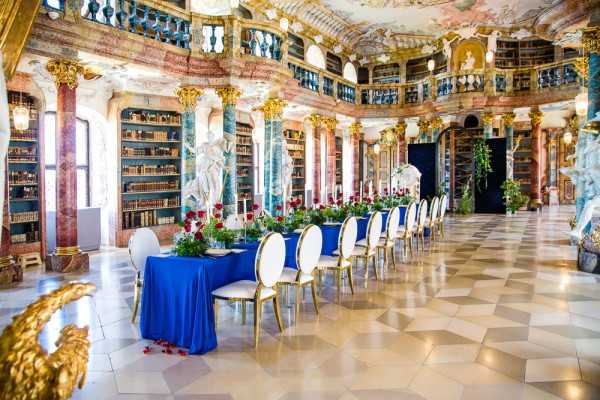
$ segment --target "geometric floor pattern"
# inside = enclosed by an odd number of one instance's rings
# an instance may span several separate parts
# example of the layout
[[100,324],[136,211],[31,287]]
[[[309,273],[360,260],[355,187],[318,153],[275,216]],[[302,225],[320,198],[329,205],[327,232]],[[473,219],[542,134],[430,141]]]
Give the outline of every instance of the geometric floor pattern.
[[[515,216],[481,215],[448,218],[445,239],[432,244],[409,261],[385,272],[383,281],[361,279],[363,266],[357,267],[355,296],[345,287],[339,303],[328,279],[319,294],[320,314],[317,318],[307,292],[298,322],[289,304],[282,306],[286,330],[280,335],[269,307],[263,313],[263,330],[258,350],[253,348],[251,312],[246,325],[241,324],[241,313],[232,306],[220,306],[217,350],[201,357],[162,353],[157,345],[140,338],[138,325],[130,322],[134,275],[129,266],[126,251],[113,249],[91,255],[92,271],[83,275],[56,275],[28,269],[24,283],[14,289],[0,291],[0,328],[38,296],[74,279],[90,280],[99,287],[94,296],[69,305],[53,317],[40,338],[50,352],[62,326],[71,322],[90,325],[91,350],[87,384],[73,396],[77,399],[277,399],[282,400],[315,399],[347,400],[356,399],[456,400],[555,399],[583,400],[600,399],[600,277],[576,271],[576,251],[567,241],[568,219],[575,210],[566,206],[560,210],[545,210],[542,215],[524,212]],[[147,355],[142,351],[148,344],[154,349]]]

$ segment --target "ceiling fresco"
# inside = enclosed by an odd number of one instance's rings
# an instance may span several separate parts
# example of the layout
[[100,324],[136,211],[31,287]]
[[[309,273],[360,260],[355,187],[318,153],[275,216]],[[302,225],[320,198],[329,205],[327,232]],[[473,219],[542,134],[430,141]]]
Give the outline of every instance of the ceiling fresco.
[[373,55],[396,49],[420,47],[449,32],[474,32],[476,27],[486,26],[511,28],[520,27],[530,27],[535,24],[535,18],[562,1],[560,0],[307,0],[278,0],[274,5],[331,35],[360,55]]

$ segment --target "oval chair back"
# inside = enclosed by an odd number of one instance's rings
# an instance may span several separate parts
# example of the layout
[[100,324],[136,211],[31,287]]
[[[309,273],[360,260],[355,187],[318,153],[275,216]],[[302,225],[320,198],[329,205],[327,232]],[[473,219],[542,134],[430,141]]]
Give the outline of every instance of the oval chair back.
[[348,260],[351,257],[355,247],[357,236],[357,221],[355,217],[348,217],[344,222],[341,227],[338,239],[338,247],[340,251],[340,255],[344,260]]
[[447,211],[448,203],[448,197],[445,193],[442,197],[442,199],[440,205],[439,215],[439,219],[440,223],[444,219],[446,211]]
[[283,270],[285,259],[285,242],[283,237],[281,234],[272,232],[263,238],[259,246],[255,260],[256,274],[257,281],[263,286],[267,288],[272,288],[278,282]]
[[150,256],[160,254],[160,246],[159,241],[155,233],[150,228],[141,228],[136,230],[129,240],[128,247],[130,258],[134,268],[138,272],[144,268],[147,257]]
[[413,201],[409,205],[406,213],[405,222],[405,232],[409,232],[409,233],[413,231],[416,222],[417,214],[417,203]]
[[437,196],[433,201],[431,209],[430,224],[433,225],[438,220],[439,210],[440,200]]
[[399,224],[400,216],[400,211],[399,207],[394,207],[390,212],[386,224],[386,238],[387,242],[395,240]]
[[374,250],[378,243],[381,236],[382,226],[382,217],[381,212],[375,211],[371,216],[368,224],[367,231],[367,247],[369,251]]
[[426,199],[420,200],[418,212],[417,225],[418,229],[422,229],[424,226],[426,219],[428,211],[428,203]]
[[299,239],[296,251],[296,261],[298,269],[305,274],[311,275],[318,262],[322,248],[322,233],[320,228],[315,225],[308,225],[302,232]]
[[428,214],[428,218],[430,221],[437,217],[436,211],[437,211],[436,203],[438,202],[439,198],[436,196],[432,198],[430,208],[429,206]]

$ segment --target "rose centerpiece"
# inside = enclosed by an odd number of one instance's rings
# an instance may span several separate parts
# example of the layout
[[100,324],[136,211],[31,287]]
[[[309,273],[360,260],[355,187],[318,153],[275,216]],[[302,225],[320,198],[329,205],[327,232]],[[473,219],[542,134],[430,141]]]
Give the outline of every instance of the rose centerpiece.
[[206,215],[205,211],[189,211],[186,215],[185,220],[179,224],[183,228],[181,232],[177,233],[174,238],[174,244],[173,253],[179,256],[194,257],[200,256],[206,253],[207,249],[209,248],[209,244],[203,232],[205,225],[205,221]]

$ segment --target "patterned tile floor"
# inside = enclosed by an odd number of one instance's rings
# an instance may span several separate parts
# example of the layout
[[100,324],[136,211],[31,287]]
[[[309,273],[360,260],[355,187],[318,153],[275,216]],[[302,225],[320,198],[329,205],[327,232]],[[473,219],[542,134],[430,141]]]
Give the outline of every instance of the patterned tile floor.
[[[242,326],[240,312],[232,307],[221,306],[218,334],[219,349],[202,357],[161,354],[159,347],[139,338],[138,324],[130,323],[133,275],[124,250],[105,251],[92,256],[92,271],[82,276],[56,276],[28,270],[25,282],[17,289],[0,291],[0,328],[9,323],[11,317],[39,295],[73,279],[88,279],[98,284],[96,295],[69,305],[51,320],[40,339],[51,350],[61,327],[67,323],[89,324],[92,343],[88,380],[83,390],[76,393],[76,399],[339,399],[431,399],[493,400],[500,399],[600,399],[600,278],[575,271],[575,250],[565,238],[572,207],[559,211],[545,211],[543,216],[525,212],[513,217],[479,215],[449,218],[446,239],[385,275],[385,281],[361,280],[356,272],[358,291],[352,298],[346,287],[340,303],[336,302],[335,291],[325,287],[320,295],[321,313],[317,319],[307,294],[299,321],[294,321],[293,308],[283,307],[286,331],[279,335],[271,310],[266,307],[260,348],[252,349],[252,323]],[[143,355],[143,347],[150,344],[154,351]]]

